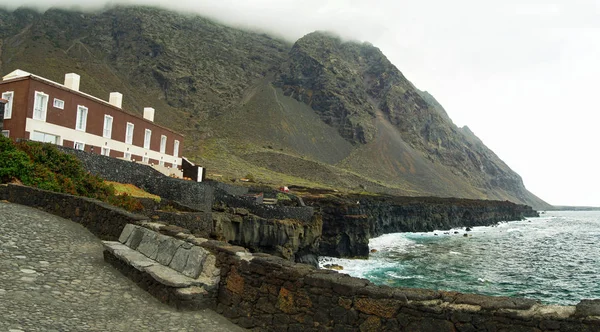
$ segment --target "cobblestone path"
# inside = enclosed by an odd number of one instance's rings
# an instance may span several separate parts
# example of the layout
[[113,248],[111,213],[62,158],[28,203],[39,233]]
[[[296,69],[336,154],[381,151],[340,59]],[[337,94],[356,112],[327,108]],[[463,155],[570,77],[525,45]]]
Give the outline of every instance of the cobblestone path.
[[161,303],[103,261],[101,242],[82,226],[71,221],[63,219],[29,207],[0,202],[0,332],[9,331],[212,331],[244,331],[211,310],[188,312],[178,311]]

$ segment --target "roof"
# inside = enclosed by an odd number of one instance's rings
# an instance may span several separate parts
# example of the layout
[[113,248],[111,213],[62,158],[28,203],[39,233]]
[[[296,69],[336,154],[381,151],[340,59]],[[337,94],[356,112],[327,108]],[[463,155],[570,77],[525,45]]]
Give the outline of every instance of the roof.
[[61,84],[45,78],[18,69],[3,77],[3,81],[0,81],[0,85],[4,83],[11,82],[28,79],[32,79],[55,87],[78,95],[102,104],[106,106],[110,107],[118,111],[122,112],[146,122],[151,123],[156,126],[160,128],[164,129],[184,137],[184,135],[169,128],[148,120],[139,115],[132,113],[126,111],[104,100],[99,98],[80,91],[71,89]]

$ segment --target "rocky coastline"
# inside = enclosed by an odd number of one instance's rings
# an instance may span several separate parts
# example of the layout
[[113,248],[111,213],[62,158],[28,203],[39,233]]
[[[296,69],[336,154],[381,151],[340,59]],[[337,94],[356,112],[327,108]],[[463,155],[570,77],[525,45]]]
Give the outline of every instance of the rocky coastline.
[[502,221],[512,221],[521,220],[526,217],[535,217],[540,215],[529,206],[517,204],[507,201],[478,200],[455,198],[379,196],[356,195],[331,195],[324,197],[305,197],[303,201],[322,215],[323,224],[322,235],[319,248],[319,254],[323,256],[364,258],[369,256],[369,239],[388,233],[403,232],[423,232],[437,230],[445,230],[458,227],[489,226]]

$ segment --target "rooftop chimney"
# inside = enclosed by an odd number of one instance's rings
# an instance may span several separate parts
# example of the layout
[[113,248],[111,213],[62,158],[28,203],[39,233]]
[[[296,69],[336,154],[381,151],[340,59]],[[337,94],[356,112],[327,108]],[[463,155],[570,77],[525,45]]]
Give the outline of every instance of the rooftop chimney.
[[65,75],[65,81],[64,86],[72,90],[79,91],[80,80],[80,76],[77,74],[73,73],[69,73]]
[[110,104],[119,108],[122,108],[122,102],[123,96],[121,93],[117,92],[112,92],[110,93],[109,102]]
[[154,119],[155,109],[150,107],[145,107],[144,109],[143,118],[152,122],[154,122]]

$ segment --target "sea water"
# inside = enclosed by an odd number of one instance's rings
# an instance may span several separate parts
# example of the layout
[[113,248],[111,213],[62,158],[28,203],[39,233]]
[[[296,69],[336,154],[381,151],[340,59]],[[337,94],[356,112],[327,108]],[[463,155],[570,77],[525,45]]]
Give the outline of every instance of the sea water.
[[526,297],[548,304],[574,305],[583,299],[600,299],[600,211],[553,211],[522,221],[500,223],[493,227],[476,227],[467,233],[465,228],[424,233],[402,233],[388,234],[370,240],[370,248],[377,251],[369,255],[369,260],[321,258],[320,265],[337,264],[343,266],[343,273],[368,279],[375,283],[393,286],[445,290],[501,296]]

